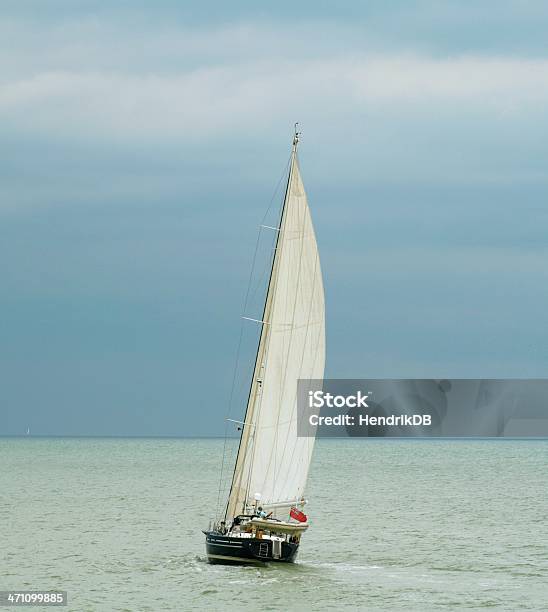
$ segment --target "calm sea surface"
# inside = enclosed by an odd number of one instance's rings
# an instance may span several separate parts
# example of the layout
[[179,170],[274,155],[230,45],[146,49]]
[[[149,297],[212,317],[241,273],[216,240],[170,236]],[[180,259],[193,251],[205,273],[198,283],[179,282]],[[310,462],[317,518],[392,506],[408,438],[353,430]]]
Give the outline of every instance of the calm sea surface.
[[[319,440],[309,478],[308,511],[312,526],[303,538],[297,564],[256,567],[209,566],[205,561],[203,533],[217,503],[223,440],[91,439],[26,439],[0,439],[0,589],[56,589],[68,591],[69,606],[60,610],[306,610],[364,609],[417,611],[490,608],[497,610],[548,610],[548,441],[453,441]],[[228,459],[230,464],[236,442],[230,441]]]

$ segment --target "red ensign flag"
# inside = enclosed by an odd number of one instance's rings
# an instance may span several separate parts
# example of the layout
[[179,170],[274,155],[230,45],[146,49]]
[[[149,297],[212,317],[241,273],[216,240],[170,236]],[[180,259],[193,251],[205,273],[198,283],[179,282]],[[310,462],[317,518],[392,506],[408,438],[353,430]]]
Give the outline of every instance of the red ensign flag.
[[290,511],[290,517],[300,522],[306,522],[307,520],[307,515],[300,511],[296,508],[292,507]]

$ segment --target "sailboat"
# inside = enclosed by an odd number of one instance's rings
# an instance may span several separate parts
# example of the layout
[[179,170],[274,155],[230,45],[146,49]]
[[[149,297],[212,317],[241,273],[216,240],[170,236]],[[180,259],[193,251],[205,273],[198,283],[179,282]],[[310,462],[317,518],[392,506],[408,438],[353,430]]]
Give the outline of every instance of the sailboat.
[[325,357],[325,313],[323,284],[317,245],[306,195],[300,172],[297,151],[300,135],[295,126],[286,188],[277,229],[277,236],[262,317],[258,322],[261,327],[255,362],[233,475],[224,514],[205,530],[207,559],[211,563],[240,563],[291,562],[295,560],[302,536],[309,526],[308,517],[304,512],[306,484],[315,438],[297,436],[298,419],[305,417],[297,411],[297,382],[323,378]]

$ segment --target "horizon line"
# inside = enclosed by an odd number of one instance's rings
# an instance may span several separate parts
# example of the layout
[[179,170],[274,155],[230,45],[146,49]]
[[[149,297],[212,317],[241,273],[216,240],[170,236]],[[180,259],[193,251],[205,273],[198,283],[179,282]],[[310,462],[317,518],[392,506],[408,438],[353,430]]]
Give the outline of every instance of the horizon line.
[[[176,439],[185,440],[220,440],[227,439],[238,440],[239,436],[209,435],[113,435],[76,434],[0,434],[0,439],[107,439],[164,440]],[[411,441],[453,441],[457,440],[472,441],[501,440],[526,441],[548,441],[548,436],[320,436],[315,440],[367,440],[382,441],[386,440]]]

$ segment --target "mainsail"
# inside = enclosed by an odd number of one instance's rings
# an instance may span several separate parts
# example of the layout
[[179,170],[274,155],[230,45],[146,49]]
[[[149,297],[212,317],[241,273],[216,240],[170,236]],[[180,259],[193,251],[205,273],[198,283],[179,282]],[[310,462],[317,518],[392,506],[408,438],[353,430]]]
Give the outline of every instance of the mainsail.
[[245,512],[254,504],[255,496],[259,492],[262,506],[273,510],[273,516],[288,518],[290,506],[296,504],[303,496],[314,444],[314,437],[298,437],[297,384],[299,379],[309,380],[323,378],[325,357],[325,314],[323,285],[317,244],[297,158],[298,134],[293,143],[287,188],[282,209],[275,252],[262,320],[262,327],[256,360],[226,514],[227,520]]

